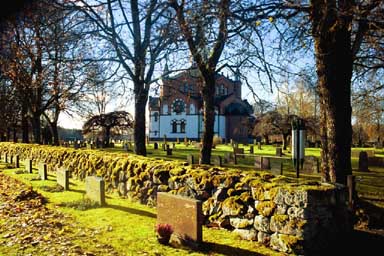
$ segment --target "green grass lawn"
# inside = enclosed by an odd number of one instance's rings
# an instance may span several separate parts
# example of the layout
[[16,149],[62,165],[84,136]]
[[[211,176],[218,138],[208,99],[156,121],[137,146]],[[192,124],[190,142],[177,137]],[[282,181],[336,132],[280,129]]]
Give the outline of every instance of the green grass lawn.
[[[3,173],[11,176],[31,186],[48,199],[48,207],[53,208],[59,211],[74,217],[83,229],[75,232],[84,232],[90,239],[94,238],[104,244],[110,245],[121,255],[234,255],[282,255],[255,242],[241,240],[229,231],[223,230],[203,228],[203,238],[204,244],[201,251],[195,251],[189,248],[177,246],[173,243],[169,246],[160,245],[157,241],[154,229],[156,221],[156,209],[145,206],[127,199],[120,198],[116,195],[106,195],[107,206],[100,208],[94,208],[86,210],[79,210],[75,208],[67,207],[65,205],[81,202],[85,193],[85,184],[78,180],[70,179],[70,191],[56,192],[47,192],[43,190],[48,187],[53,187],[56,185],[55,176],[49,175],[49,181],[34,180],[37,174],[15,174],[15,169],[4,169]],[[82,244],[83,248],[87,249],[87,244]],[[0,256],[2,251],[0,248]]]

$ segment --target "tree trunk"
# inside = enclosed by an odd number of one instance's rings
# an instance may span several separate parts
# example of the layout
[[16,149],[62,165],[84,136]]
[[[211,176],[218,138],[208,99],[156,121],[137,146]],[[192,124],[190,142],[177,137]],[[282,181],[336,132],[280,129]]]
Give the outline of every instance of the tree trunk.
[[29,143],[29,125],[27,117],[23,114],[22,115],[21,121],[22,135],[22,143]]
[[214,73],[204,76],[205,80],[205,84],[202,89],[202,94],[204,102],[203,110],[204,118],[204,123],[203,144],[200,153],[200,164],[210,164],[214,132],[215,111],[214,110],[215,81],[215,77]]
[[13,142],[17,143],[18,142],[17,133],[16,124],[13,128]]
[[287,146],[288,142],[287,144],[289,134],[284,133],[282,134],[283,144],[283,150],[286,150],[287,148]]
[[318,79],[318,89],[320,97],[320,127],[322,147],[321,158],[321,169],[323,181],[346,184],[346,176],[352,173],[351,164],[351,146],[352,136],[351,115],[352,111],[351,104],[351,81],[353,64],[351,46],[351,35],[349,29],[348,20],[342,20],[338,16],[335,10],[338,9],[332,3],[325,7],[321,5],[313,6],[313,33],[315,41],[316,64]]
[[53,138],[53,145],[58,146],[59,146],[60,142],[59,141],[59,135],[58,130],[57,123],[51,123],[52,134]]
[[37,115],[35,112],[34,114],[31,121],[32,121],[32,126],[34,141],[34,143],[39,144],[41,143],[41,130],[40,119],[40,115]]
[[111,127],[107,126],[106,128],[105,126],[105,132],[104,141],[104,145],[105,147],[109,147],[110,145],[110,135]]
[[[146,147],[145,143],[146,129],[146,107],[148,96],[148,92],[144,89],[143,89],[139,92],[135,93],[135,105],[134,128],[134,144],[135,154],[139,155],[146,156]],[[142,88],[145,86],[141,86]]]

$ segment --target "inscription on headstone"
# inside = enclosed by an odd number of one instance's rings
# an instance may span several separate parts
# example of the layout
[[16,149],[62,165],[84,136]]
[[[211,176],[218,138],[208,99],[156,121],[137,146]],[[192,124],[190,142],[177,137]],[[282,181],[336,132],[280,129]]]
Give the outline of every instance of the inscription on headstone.
[[203,220],[202,209],[202,205],[201,201],[193,199],[183,197],[162,192],[157,192],[157,223],[165,223],[169,224],[173,227],[175,235],[179,236],[182,239],[187,240],[191,240],[197,243],[202,243],[202,228]]
[[86,196],[93,201],[94,201],[101,205],[101,206],[105,205],[105,182],[102,177],[91,176],[87,176],[85,181],[86,183]]
[[42,180],[47,180],[47,165],[44,163],[39,163],[38,168],[38,172],[41,179]]
[[69,175],[70,173],[68,169],[64,168],[58,168],[56,173],[57,179],[57,183],[63,187],[65,191],[66,190],[69,190]]

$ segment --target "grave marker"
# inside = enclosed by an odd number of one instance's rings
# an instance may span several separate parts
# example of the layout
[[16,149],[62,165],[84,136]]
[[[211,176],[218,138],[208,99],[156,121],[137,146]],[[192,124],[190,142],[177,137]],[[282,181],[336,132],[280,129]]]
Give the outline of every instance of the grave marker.
[[20,168],[20,157],[21,156],[17,155],[15,157],[15,168]]
[[5,163],[8,163],[8,153],[5,153]]
[[42,180],[47,180],[47,165],[44,163],[39,163],[38,168],[38,172],[41,179]]
[[93,201],[94,201],[101,205],[101,206],[105,205],[105,182],[102,177],[91,176],[87,176],[85,181],[86,183],[86,196]]
[[217,166],[221,167],[222,165],[222,160],[221,156],[212,156],[213,160],[213,164],[216,166]]
[[154,149],[157,150],[158,150],[158,143],[156,141],[154,144]]
[[66,190],[69,190],[69,175],[70,173],[68,169],[64,168],[58,168],[57,171],[56,175],[57,177],[57,183],[63,187],[65,191]]
[[304,159],[303,167],[302,172],[305,173],[310,174],[315,173],[319,173],[319,162],[317,158],[318,157],[312,156],[305,156]]
[[166,223],[171,225],[174,230],[174,234],[179,237],[183,240],[187,241],[191,241],[198,243],[202,243],[202,228],[203,220],[202,209],[202,205],[201,201],[167,193],[161,192],[157,192],[157,224]]
[[267,170],[271,169],[270,163],[270,159],[267,157],[259,156],[255,156],[255,168],[258,170]]
[[359,167],[359,171],[363,172],[367,172],[368,170],[368,153],[365,151],[361,151],[359,154],[359,161],[358,163]]
[[252,144],[250,147],[250,154],[254,154],[254,146]]
[[27,172],[28,173],[32,173],[32,160],[30,159],[26,159],[25,162],[25,169]]
[[283,163],[280,161],[274,161],[270,162],[270,170],[272,174],[277,175],[283,175]]
[[188,154],[187,159],[188,164],[193,165],[195,162],[194,156],[193,155],[189,155]]
[[276,156],[277,156],[281,157],[283,153],[282,152],[282,148],[280,147],[276,147]]

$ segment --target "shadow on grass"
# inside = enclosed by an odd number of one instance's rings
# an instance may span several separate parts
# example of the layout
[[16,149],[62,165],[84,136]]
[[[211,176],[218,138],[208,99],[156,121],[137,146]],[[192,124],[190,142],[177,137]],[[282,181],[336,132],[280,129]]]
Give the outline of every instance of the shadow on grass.
[[139,210],[132,208],[127,207],[118,205],[107,204],[105,207],[117,210],[126,212],[132,214],[143,216],[151,218],[156,218],[157,216],[156,214],[149,212],[141,210]]
[[210,242],[204,242],[201,246],[200,251],[204,253],[210,254],[214,253],[231,256],[237,255],[246,256],[259,256],[264,255],[244,249],[238,248],[232,246],[221,244],[214,243]]

